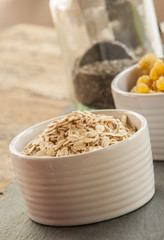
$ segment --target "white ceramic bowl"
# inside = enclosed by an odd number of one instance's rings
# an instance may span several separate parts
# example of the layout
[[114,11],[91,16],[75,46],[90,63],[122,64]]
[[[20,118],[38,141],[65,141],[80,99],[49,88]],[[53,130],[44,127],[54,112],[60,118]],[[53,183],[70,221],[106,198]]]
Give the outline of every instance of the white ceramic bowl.
[[151,142],[152,147],[153,159],[156,160],[164,160],[164,93],[148,94],[137,94],[129,92],[132,87],[136,84],[137,79],[141,74],[136,65],[135,65],[125,70],[116,76],[112,83],[112,92],[116,108],[120,109],[124,109],[131,110],[143,115],[147,119],[148,123]]
[[133,112],[120,110],[106,110],[102,111],[94,111],[94,113],[100,113],[113,116],[120,119],[123,114],[127,115],[130,122],[136,126],[138,130],[134,135],[127,139],[114,145],[107,147],[103,149],[87,153],[64,157],[49,157],[45,158],[37,157],[30,157],[20,154],[21,149],[31,140],[37,135],[41,133],[45,127],[52,119],[34,126],[24,131],[14,138],[10,145],[10,149],[18,183],[26,205],[30,218],[39,223],[50,225],[66,226],[86,224],[105,220],[117,217],[130,212],[140,207],[149,201],[154,194],[154,175],[151,148],[147,124],[146,119],[138,114]]

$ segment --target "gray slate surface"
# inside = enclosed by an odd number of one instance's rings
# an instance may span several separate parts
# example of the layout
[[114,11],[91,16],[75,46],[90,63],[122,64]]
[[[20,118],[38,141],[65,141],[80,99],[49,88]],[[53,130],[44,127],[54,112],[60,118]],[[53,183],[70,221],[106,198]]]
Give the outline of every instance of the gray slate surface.
[[[70,240],[138,240],[164,240],[164,162],[155,162],[154,164],[156,184],[156,191],[155,195],[151,201],[143,207],[133,212],[121,217],[111,220],[99,223],[75,227],[55,227],[45,226],[35,223],[29,218],[25,207],[16,181],[13,182],[7,191],[0,200],[0,240]],[[74,108],[70,106],[66,113],[70,112]]]

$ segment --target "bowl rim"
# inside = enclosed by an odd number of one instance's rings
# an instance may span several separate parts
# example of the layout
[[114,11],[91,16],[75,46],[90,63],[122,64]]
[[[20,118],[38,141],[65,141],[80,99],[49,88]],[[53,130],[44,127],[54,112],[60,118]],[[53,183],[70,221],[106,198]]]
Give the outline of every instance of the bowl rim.
[[47,123],[47,124],[55,120],[60,119],[66,116],[68,114],[63,115],[50,119],[43,121],[32,126],[24,130],[15,136],[11,142],[9,146],[10,153],[15,156],[24,160],[30,160],[30,161],[34,160],[38,161],[51,160],[55,160],[70,159],[77,158],[80,156],[90,155],[91,154],[102,151],[107,150],[113,149],[118,147],[122,145],[123,144],[125,144],[133,139],[139,135],[145,129],[147,125],[147,121],[145,117],[140,114],[136,112],[124,109],[105,109],[101,110],[97,110],[91,111],[89,112],[101,114],[101,112],[121,112],[124,114],[128,113],[134,116],[140,120],[141,122],[141,127],[131,136],[121,141],[109,146],[103,148],[88,152],[84,153],[79,153],[79,154],[63,156],[55,157],[41,157],[29,156],[25,155],[20,152],[16,150],[14,146],[16,141],[19,141],[20,136],[21,137],[27,132],[44,124]]
[[122,90],[118,87],[118,82],[119,82],[121,77],[128,72],[133,71],[131,70],[137,69],[137,65],[139,64],[135,64],[127,68],[118,74],[113,80],[111,85],[112,91],[112,92],[116,92],[122,95],[130,97],[142,97],[147,98],[152,97],[150,98],[155,97],[164,96],[164,92],[156,93],[152,93],[146,94],[142,93],[142,94],[137,93],[133,93]]

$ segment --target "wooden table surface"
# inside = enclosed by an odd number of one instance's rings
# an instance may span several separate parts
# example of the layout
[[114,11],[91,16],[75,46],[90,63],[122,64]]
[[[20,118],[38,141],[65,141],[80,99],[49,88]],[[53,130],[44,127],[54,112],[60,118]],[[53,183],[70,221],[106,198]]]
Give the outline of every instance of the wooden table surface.
[[4,31],[0,32],[0,117],[0,194],[1,196],[13,180],[15,176],[10,156],[9,147],[10,142],[18,133],[34,124],[47,119],[55,117],[61,114],[67,106],[69,102],[69,96],[67,83],[61,53],[57,39],[55,29],[31,25],[23,25],[14,26]]

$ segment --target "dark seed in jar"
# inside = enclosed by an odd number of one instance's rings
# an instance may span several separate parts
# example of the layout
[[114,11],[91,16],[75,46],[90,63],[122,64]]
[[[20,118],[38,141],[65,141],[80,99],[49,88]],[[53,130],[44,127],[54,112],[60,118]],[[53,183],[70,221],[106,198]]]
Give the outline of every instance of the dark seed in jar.
[[114,108],[114,103],[111,91],[111,83],[113,79],[116,75],[127,67],[131,66],[133,63],[133,61],[129,59],[123,59],[119,60],[115,60],[107,61],[109,60],[101,61],[96,61],[96,62],[85,65],[76,70],[76,72],[74,78],[74,88],[76,96],[77,99],[83,104],[91,108],[98,108],[102,109],[109,108]]
[[128,67],[134,64],[134,58],[131,53],[124,44],[120,43],[116,41],[110,41],[106,42],[100,42],[95,44],[89,49],[86,52],[81,58],[76,61],[75,66],[73,70],[73,83],[75,95],[77,100],[84,105],[92,108],[99,109],[114,108],[114,103],[111,91],[111,83],[115,76],[123,70]]

